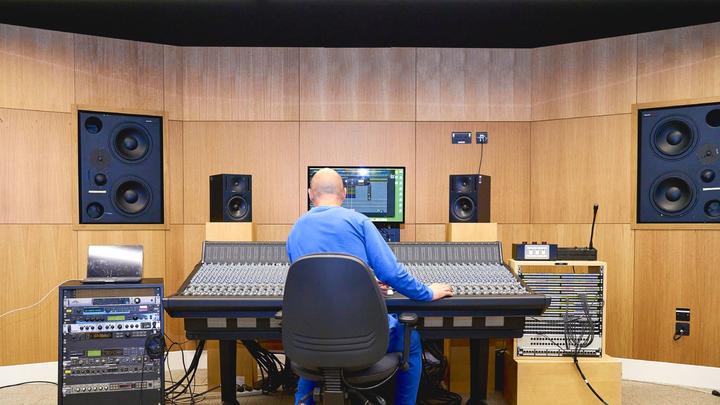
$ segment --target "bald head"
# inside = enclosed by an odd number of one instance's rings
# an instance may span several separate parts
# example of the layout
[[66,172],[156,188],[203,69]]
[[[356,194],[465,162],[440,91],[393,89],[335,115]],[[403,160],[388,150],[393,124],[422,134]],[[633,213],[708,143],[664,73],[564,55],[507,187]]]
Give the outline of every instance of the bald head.
[[308,189],[309,196],[314,206],[331,205],[342,205],[346,194],[342,178],[335,170],[328,168],[324,168],[315,173],[311,180],[309,191]]

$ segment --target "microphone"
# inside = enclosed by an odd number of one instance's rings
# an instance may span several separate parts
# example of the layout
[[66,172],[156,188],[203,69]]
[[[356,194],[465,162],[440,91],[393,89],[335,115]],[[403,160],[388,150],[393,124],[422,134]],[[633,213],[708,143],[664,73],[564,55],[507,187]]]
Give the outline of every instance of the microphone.
[[591,234],[588,249],[592,250],[593,248],[594,227],[595,227],[597,213],[599,208],[599,204],[595,202],[593,209],[594,213],[593,214],[593,220],[591,230]]

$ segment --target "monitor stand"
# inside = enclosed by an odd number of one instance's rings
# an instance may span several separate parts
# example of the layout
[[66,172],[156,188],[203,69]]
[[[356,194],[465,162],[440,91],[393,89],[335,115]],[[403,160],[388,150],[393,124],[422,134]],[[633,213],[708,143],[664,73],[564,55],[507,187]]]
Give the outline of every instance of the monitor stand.
[[377,228],[385,241],[388,242],[400,242],[400,224],[394,223],[390,223],[374,222],[374,224]]

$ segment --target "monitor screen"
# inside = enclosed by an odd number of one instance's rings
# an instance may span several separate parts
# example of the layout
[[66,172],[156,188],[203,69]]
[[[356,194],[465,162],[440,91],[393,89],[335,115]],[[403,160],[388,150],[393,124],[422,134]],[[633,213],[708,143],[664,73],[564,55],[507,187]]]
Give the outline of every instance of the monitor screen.
[[[376,167],[358,166],[356,167],[330,167],[340,174],[343,179],[347,192],[343,207],[357,211],[365,215],[375,222],[404,223],[404,209],[405,167]],[[322,168],[318,167],[308,167],[308,188],[313,175]],[[312,202],[308,199],[308,209],[312,208]]]

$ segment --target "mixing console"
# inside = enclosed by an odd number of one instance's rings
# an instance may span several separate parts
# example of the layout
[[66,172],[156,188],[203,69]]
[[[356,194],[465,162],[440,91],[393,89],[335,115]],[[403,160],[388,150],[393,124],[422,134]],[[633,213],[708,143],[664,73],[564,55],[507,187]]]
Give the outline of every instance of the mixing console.
[[[389,313],[413,312],[419,316],[418,330],[423,338],[470,338],[470,349],[473,359],[488,355],[488,337],[521,337],[526,317],[541,315],[551,301],[546,296],[529,291],[503,262],[501,244],[497,242],[481,243],[388,243],[398,260],[408,271],[425,284],[437,282],[450,284],[455,292],[455,296],[432,302],[417,302],[397,293],[386,296],[386,306]],[[235,397],[235,340],[256,339],[280,339],[282,331],[282,320],[277,316],[282,309],[284,285],[289,265],[284,243],[258,243],[214,242],[205,241],[203,245],[203,256],[177,293],[164,300],[165,309],[171,317],[184,318],[185,335],[190,339],[216,339],[220,341],[221,362],[227,371],[221,373],[222,399],[231,404]],[[486,366],[474,361],[471,365],[471,396],[481,398],[486,391],[480,382],[487,381]]]
[[[420,244],[406,245],[392,244],[400,259],[405,259],[405,268],[423,284],[444,283],[451,285],[456,296],[515,295],[528,294],[527,290],[508,270],[501,262],[471,262],[478,259],[497,260],[497,257],[483,256],[458,247],[469,247],[461,244],[424,244],[426,249],[420,249]],[[244,246],[237,249],[241,253],[252,255],[251,259],[266,259],[270,262],[217,262],[201,263],[179,294],[183,296],[226,296],[249,297],[282,297],[289,264],[276,255],[284,254],[284,250],[278,250],[276,246],[270,245],[269,251],[263,255],[258,245],[256,252]],[[238,260],[228,246],[219,248],[224,253],[215,255]],[[447,252],[450,248],[462,253],[456,260],[467,260],[467,262],[452,261]],[[423,262],[408,261],[413,255],[427,261]],[[448,262],[439,262],[435,260],[448,260]]]

